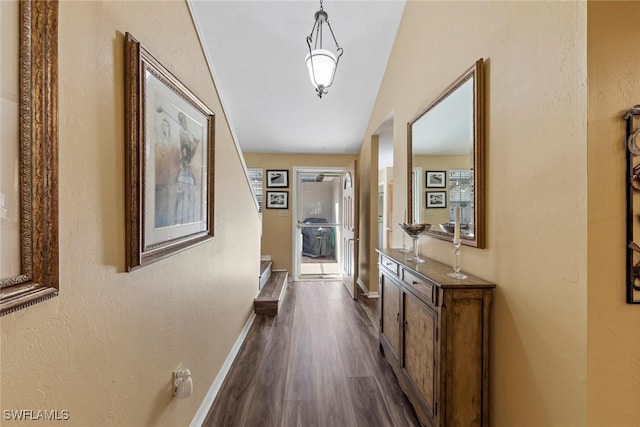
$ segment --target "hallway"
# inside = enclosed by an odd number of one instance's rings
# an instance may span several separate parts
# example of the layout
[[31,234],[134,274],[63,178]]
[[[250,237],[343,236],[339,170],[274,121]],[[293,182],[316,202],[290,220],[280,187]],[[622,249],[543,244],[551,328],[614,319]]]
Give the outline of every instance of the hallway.
[[379,351],[377,324],[377,299],[371,300],[363,296],[356,302],[352,300],[341,282],[294,282],[289,285],[280,316],[273,318],[257,317],[216,399],[204,425],[208,427],[235,426],[316,426],[320,427],[341,426],[418,426],[413,410],[397,384],[393,373]]

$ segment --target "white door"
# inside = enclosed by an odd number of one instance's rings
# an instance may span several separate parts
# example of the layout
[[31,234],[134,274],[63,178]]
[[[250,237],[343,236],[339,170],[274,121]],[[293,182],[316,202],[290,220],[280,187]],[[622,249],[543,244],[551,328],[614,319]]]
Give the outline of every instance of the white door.
[[342,265],[343,282],[353,299],[357,298],[358,254],[358,223],[359,219],[358,210],[357,167],[355,159],[345,170],[343,176],[343,180],[342,203],[343,207],[342,216]]
[[294,274],[295,280],[332,279],[338,279],[342,276],[339,264],[340,256],[340,229],[342,185],[342,169],[322,168],[294,168],[295,177],[294,202]]

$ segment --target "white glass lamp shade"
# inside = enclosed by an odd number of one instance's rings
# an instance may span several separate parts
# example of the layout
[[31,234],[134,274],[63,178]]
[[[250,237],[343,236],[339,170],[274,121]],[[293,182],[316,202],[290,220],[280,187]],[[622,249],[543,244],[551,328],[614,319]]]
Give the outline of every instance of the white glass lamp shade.
[[311,50],[311,53],[306,55],[305,61],[312,84],[318,88],[325,88],[331,85],[335,71],[337,62],[336,57],[331,51],[322,49]]

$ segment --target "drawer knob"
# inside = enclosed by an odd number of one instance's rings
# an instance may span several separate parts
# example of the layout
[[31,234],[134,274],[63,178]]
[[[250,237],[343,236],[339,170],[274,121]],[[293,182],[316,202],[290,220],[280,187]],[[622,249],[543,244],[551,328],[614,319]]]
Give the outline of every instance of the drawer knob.
[[420,283],[416,281],[412,281],[412,283],[414,286],[419,284]]

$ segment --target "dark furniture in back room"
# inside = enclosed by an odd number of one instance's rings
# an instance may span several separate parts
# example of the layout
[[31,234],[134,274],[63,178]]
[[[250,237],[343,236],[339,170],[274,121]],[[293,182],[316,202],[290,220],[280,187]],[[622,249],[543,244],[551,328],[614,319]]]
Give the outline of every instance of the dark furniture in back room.
[[[313,258],[322,257],[332,257],[334,254],[334,243],[333,228],[319,226],[317,227],[302,227],[303,248],[302,253],[305,256]],[[302,222],[305,224],[326,224],[327,220],[324,218],[317,218],[311,217],[306,219]]]

